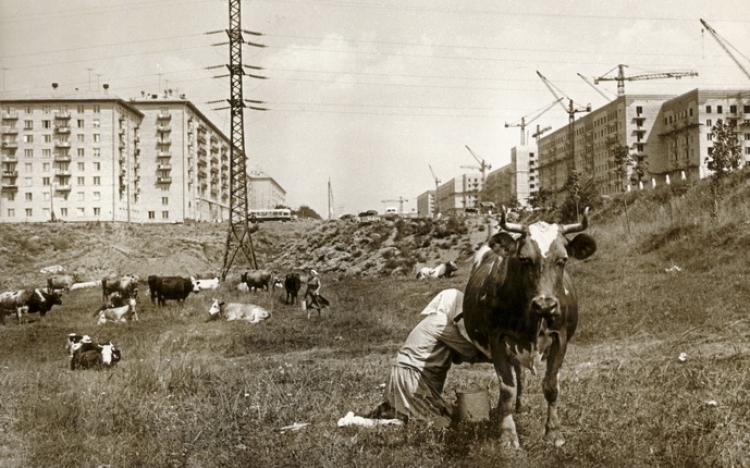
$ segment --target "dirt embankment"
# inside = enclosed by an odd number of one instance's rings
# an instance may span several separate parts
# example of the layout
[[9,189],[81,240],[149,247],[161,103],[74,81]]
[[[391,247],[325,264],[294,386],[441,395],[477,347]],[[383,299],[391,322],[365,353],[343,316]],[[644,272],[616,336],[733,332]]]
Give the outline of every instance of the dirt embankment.
[[[220,273],[223,265],[227,239],[227,226],[223,224],[134,225],[95,223],[49,223],[45,224],[5,224],[0,231],[0,286],[5,290],[30,285],[43,285],[48,275],[39,270],[59,264],[67,272],[77,275],[78,281],[95,281],[110,273],[137,274],[144,278],[150,274],[169,275],[204,275]],[[259,266],[281,272],[295,269],[314,268],[324,273],[348,276],[412,275],[422,266],[435,266],[444,261],[468,259],[476,246],[486,239],[486,227],[480,219],[446,219],[441,221],[421,220],[380,221],[364,225],[347,221],[303,221],[288,223],[263,223],[251,239]],[[240,251],[231,268],[237,272],[251,267]]]

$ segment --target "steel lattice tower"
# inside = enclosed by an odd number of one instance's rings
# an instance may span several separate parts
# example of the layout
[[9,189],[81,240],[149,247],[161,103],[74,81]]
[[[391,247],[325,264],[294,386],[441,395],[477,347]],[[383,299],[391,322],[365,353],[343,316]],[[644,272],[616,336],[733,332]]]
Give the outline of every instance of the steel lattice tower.
[[242,250],[243,254],[254,268],[258,268],[252,244],[248,212],[247,183],[247,157],[245,151],[243,81],[242,46],[244,42],[242,35],[241,22],[241,0],[229,0],[229,18],[230,26],[227,32],[229,37],[230,55],[230,62],[229,66],[231,93],[230,105],[231,117],[230,185],[230,216],[221,279],[224,280],[238,252]]

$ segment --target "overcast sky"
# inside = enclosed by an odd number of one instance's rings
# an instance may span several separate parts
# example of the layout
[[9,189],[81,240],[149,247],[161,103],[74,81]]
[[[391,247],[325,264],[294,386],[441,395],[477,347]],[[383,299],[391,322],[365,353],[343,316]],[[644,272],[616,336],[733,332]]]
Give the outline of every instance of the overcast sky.
[[[495,169],[510,163],[510,149],[520,143],[520,127],[504,125],[535,119],[526,130],[529,135],[539,126],[557,129],[568,121],[559,103],[542,114],[556,99],[535,72],[540,71],[556,89],[557,94],[597,109],[608,101],[580,77],[614,76],[617,64],[627,64],[626,76],[678,70],[697,70],[698,78],[627,81],[624,86],[628,94],[681,93],[697,88],[750,88],[750,81],[701,25],[701,17],[740,52],[737,57],[750,69],[750,0],[651,0],[647,1],[531,0],[254,0],[241,2],[243,29],[264,33],[264,37],[244,36],[267,48],[244,47],[243,63],[263,67],[267,80],[244,79],[244,98],[267,101],[268,112],[246,111],[245,132],[249,166],[262,169],[286,188],[288,204],[295,208],[306,203],[324,217],[328,214],[327,183],[332,182],[335,214],[398,206],[396,199],[405,198],[404,211],[415,210],[417,195],[436,186],[429,165],[443,182],[477,165],[466,145]],[[182,93],[229,135],[230,113],[206,102],[229,98],[229,78],[212,78],[222,72],[205,68],[228,63],[229,51],[225,34],[205,34],[228,28],[228,0],[33,0],[0,0],[0,61],[3,95],[46,93],[54,81],[64,90],[96,88],[108,82],[111,93],[125,99],[170,88]],[[614,98],[616,82],[603,80],[596,88]]]

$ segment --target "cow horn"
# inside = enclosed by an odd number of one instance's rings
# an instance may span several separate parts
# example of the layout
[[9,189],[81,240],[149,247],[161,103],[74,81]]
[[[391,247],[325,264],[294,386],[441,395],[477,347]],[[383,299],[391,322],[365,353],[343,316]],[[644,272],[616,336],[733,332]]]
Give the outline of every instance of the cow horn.
[[503,209],[501,213],[500,227],[504,230],[508,232],[512,232],[524,234],[528,233],[528,228],[524,225],[516,223],[511,223],[507,222],[506,217],[506,209],[503,205]]
[[580,223],[570,224],[562,226],[562,232],[563,234],[579,232],[587,229],[588,225],[588,212],[589,208],[588,207],[584,209],[583,218]]

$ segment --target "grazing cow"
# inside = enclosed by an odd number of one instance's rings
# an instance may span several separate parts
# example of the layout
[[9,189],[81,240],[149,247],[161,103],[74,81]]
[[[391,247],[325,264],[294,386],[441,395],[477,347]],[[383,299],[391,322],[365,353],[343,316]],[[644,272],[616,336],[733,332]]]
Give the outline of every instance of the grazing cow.
[[159,307],[165,305],[167,300],[177,300],[183,307],[185,300],[191,292],[196,293],[201,292],[194,277],[187,278],[176,276],[167,276],[163,277],[158,276],[154,277],[149,277],[149,283],[153,282],[153,288],[150,284],[152,298],[155,293]]
[[[494,248],[485,250],[479,266],[472,271],[467,284],[463,304],[463,316],[468,336],[492,361],[499,380],[500,394],[497,413],[503,441],[515,448],[520,447],[512,413],[521,407],[521,365],[535,372],[535,360],[547,360],[542,387],[548,407],[544,438],[560,447],[564,442],[557,413],[557,401],[559,393],[557,375],[564,359],[568,342],[576,331],[578,304],[573,282],[564,267],[568,258],[587,259],[597,250],[593,237],[583,233],[570,240],[564,235],[585,230],[588,225],[587,212],[579,224],[561,225],[542,222],[526,225],[507,222],[504,211],[499,226],[506,231],[493,235]],[[517,238],[508,233],[521,234]]]
[[419,270],[416,276],[417,279],[434,279],[446,277],[452,277],[458,269],[457,264],[453,261],[449,261],[434,268],[425,267]]
[[286,275],[284,282],[284,288],[286,292],[285,304],[295,304],[297,301],[298,293],[301,288],[301,275],[297,272],[291,272]]
[[217,277],[213,278],[207,279],[196,279],[196,284],[200,290],[213,290],[217,289],[220,285],[220,279]]
[[66,291],[66,293],[70,291],[71,287],[75,282],[75,277],[72,275],[68,275],[59,274],[51,276],[47,279],[47,292],[53,292],[58,289]]
[[241,281],[247,285],[249,291],[256,290],[265,289],[270,292],[273,278],[272,272],[265,270],[255,270],[242,273],[241,277]]
[[23,289],[13,292],[5,292],[0,294],[0,324],[4,321],[5,314],[9,311],[15,311],[19,323],[24,314],[37,313],[44,317],[51,309],[55,305],[61,305],[62,301],[58,292],[48,293],[38,289]]
[[215,320],[221,316],[225,317],[227,321],[240,320],[245,320],[251,323],[257,323],[270,317],[270,312],[256,305],[239,303],[230,303],[226,304],[214,298],[212,304],[209,310],[209,320]]
[[103,299],[107,300],[110,294],[117,292],[125,299],[137,297],[137,289],[138,277],[134,275],[128,275],[120,277],[112,276],[103,278],[101,282],[102,287]]
[[92,369],[101,370],[103,367],[108,368],[112,367],[120,361],[122,356],[120,350],[111,342],[104,344],[100,344],[88,343],[83,345],[73,353],[70,364],[71,370],[83,369],[81,370]]
[[97,325],[102,325],[107,323],[107,321],[118,322],[125,322],[129,320],[138,320],[136,309],[136,300],[132,298],[127,299],[127,304],[119,307],[101,309],[96,312],[99,317]]

